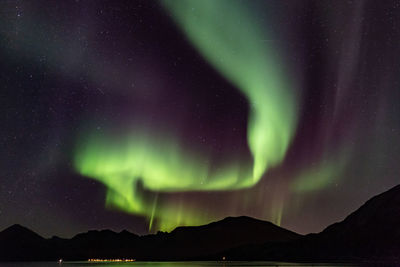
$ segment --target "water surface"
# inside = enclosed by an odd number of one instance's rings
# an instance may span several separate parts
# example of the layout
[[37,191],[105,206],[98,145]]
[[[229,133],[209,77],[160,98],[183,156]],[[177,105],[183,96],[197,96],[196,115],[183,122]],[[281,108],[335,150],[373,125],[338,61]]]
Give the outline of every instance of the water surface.
[[280,266],[318,266],[333,267],[356,266],[358,265],[344,264],[314,263],[313,264],[307,263],[308,264],[277,262],[231,262],[227,261],[223,262],[221,261],[219,262],[64,262],[60,264],[57,262],[29,262],[7,263],[1,263],[2,267],[71,267],[121,267],[119,266],[128,267],[257,267]]

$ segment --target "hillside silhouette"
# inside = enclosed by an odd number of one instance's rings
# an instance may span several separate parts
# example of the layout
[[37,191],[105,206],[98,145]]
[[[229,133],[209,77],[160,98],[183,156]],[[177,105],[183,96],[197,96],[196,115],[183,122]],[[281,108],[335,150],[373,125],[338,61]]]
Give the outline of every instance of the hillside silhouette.
[[78,234],[69,240],[57,237],[46,239],[26,228],[16,224],[0,232],[0,261],[24,261],[57,260],[61,258],[65,260],[86,260],[90,258],[133,258],[139,260],[219,260],[223,257],[229,260],[243,260],[316,261],[398,261],[400,257],[400,185],[389,190],[372,198],[342,221],[331,225],[318,234],[310,234],[303,236],[268,222],[244,216],[238,217],[228,217],[222,220],[201,226],[179,227],[169,233],[159,232],[155,234],[140,236],[129,232],[125,230],[118,233],[110,230],[92,231]]

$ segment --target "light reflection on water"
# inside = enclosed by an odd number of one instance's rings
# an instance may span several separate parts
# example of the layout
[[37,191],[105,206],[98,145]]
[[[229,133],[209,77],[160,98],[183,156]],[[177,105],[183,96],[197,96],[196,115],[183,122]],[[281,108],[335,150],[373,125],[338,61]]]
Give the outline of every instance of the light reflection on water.
[[358,265],[344,264],[314,263],[312,264],[276,262],[230,262],[225,262],[126,262],[128,263],[120,262],[117,263],[113,262],[97,262],[63,262],[61,265],[57,262],[28,262],[6,263],[1,263],[0,265],[3,267],[118,267],[122,266],[127,267],[258,267],[281,266],[314,266],[335,267],[356,266]]

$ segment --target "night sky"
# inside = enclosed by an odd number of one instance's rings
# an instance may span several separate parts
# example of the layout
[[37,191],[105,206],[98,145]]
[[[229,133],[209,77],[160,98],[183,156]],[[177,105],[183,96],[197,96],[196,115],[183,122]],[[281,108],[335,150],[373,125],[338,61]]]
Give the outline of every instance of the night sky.
[[258,1],[234,0],[86,1],[31,1],[1,0],[0,8],[0,230],[17,222],[47,236],[70,237],[79,232],[95,229],[129,230],[139,234],[168,231],[180,225],[200,225],[229,216],[246,215],[269,221],[299,233],[319,232],[333,222],[341,220],[371,197],[400,183],[400,1],[373,0],[343,1],[328,0]]

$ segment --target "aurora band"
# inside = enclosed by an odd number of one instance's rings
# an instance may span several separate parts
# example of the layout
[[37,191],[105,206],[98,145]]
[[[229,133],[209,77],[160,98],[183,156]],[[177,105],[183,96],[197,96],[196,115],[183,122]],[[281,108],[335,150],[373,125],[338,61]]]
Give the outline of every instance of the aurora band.
[[[107,186],[106,206],[115,207],[127,212],[147,217],[150,222],[150,227],[168,231],[179,225],[197,225],[208,222],[210,216],[189,205],[172,203],[157,199],[157,193],[174,192],[232,190],[254,186],[262,177],[266,170],[277,165],[283,160],[296,128],[297,98],[279,55],[279,50],[270,42],[263,42],[271,38],[266,30],[267,26],[260,26],[242,1],[222,0],[162,0],[162,4],[185,35],[188,40],[209,63],[247,98],[250,108],[247,135],[248,146],[253,158],[252,164],[236,159],[218,168],[213,168],[206,164],[208,157],[207,153],[196,152],[183,146],[177,137],[167,130],[161,135],[142,125],[136,125],[131,128],[128,135],[121,137],[88,135],[78,146],[75,159],[75,166],[78,172],[87,177],[98,180]],[[148,197],[144,190],[153,192],[154,197]],[[158,225],[153,224],[155,218]],[[139,182],[143,189],[138,188]]]

